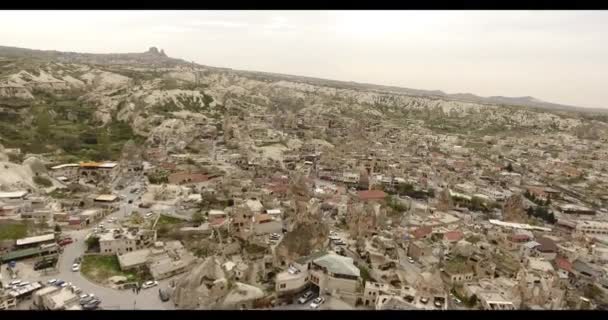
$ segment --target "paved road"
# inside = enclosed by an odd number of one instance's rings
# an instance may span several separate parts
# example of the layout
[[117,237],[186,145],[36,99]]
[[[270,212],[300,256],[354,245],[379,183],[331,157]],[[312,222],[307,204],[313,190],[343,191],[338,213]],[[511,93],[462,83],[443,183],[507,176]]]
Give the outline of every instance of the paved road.
[[[158,288],[166,288],[171,279],[166,279],[159,282],[159,286],[148,289],[141,290],[139,294],[135,294],[130,290],[117,290],[101,286],[90,281],[85,278],[78,272],[71,272],[71,266],[76,258],[81,256],[85,251],[85,238],[87,234],[91,233],[91,228],[81,230],[65,232],[65,235],[72,237],[75,242],[66,246],[60,258],[58,265],[59,273],[41,277],[45,284],[50,279],[59,279],[69,282],[83,290],[83,293],[92,293],[102,299],[101,308],[106,309],[112,309],[131,310],[135,309],[156,310],[170,310],[175,308],[172,302],[163,302],[159,299],[158,292]],[[131,213],[136,205],[137,199],[141,194],[143,190],[141,183],[137,185],[141,191],[137,193],[131,193],[132,185],[117,193],[125,198],[121,200],[121,210],[116,211],[106,217],[104,223],[107,224],[107,220],[112,217],[121,218]],[[134,200],[132,204],[127,203],[130,200]]]
[[[169,310],[175,308],[171,302],[163,302],[159,299],[158,292],[158,287],[143,290],[137,295],[130,290],[117,290],[101,286],[90,281],[83,277],[80,272],[72,272],[71,268],[73,261],[85,251],[85,243],[84,238],[91,230],[81,230],[77,231],[65,233],[72,237],[76,242],[66,246],[58,264],[59,273],[49,276],[44,276],[40,279],[45,283],[50,279],[60,279],[69,282],[82,289],[84,293],[92,293],[101,298],[102,302],[101,307],[104,309],[116,309],[129,310],[136,309]],[[170,280],[159,281],[159,287],[166,288]]]
[[[325,296],[325,300],[326,299],[325,303],[320,306],[318,310],[352,310],[356,309],[345,302],[339,299]],[[291,304],[282,306],[277,306],[272,308],[272,310],[306,310],[315,311],[315,309],[311,309],[310,306],[312,299],[310,301],[304,304],[300,304],[295,301]],[[365,309],[359,308],[363,310]]]

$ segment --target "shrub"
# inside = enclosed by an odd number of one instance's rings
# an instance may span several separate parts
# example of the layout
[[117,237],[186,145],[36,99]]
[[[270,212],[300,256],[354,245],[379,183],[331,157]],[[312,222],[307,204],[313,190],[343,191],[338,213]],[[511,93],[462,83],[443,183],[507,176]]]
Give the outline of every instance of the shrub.
[[10,162],[17,163],[19,164],[23,162],[23,156],[22,154],[8,153],[7,155]]
[[45,187],[49,187],[52,186],[52,182],[48,179],[43,177],[37,176],[36,175],[33,179],[33,181],[37,184]]

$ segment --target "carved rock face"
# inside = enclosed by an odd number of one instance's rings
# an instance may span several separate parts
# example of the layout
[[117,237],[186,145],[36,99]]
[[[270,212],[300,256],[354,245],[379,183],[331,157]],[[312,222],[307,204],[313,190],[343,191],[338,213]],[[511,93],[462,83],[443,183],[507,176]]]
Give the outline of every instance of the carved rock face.
[[526,219],[526,212],[524,206],[523,195],[513,195],[506,200],[503,209],[503,220],[505,221],[520,222],[524,222]]

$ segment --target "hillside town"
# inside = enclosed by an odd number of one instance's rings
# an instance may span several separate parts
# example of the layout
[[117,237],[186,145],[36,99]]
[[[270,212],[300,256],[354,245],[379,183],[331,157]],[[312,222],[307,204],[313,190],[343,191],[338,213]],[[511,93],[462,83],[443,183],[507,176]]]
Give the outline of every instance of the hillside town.
[[297,78],[287,79],[176,62],[154,47],[145,53],[111,57],[67,55],[28,65],[4,52],[0,89],[0,310],[209,310],[232,309],[295,310],[605,310],[608,298],[608,125],[605,118],[517,106],[488,105],[451,99],[358,88]]
[[[27,188],[0,192],[0,214],[3,236],[25,225],[24,237],[2,240],[2,309],[33,308],[51,310],[134,308],[173,309],[296,308],[401,310],[466,309],[502,310],[525,309],[593,309],[604,303],[608,288],[608,233],[606,181],[606,144],[557,134],[527,138],[466,137],[426,132],[419,127],[401,128],[377,122],[360,126],[367,136],[356,144],[345,142],[334,147],[313,139],[289,149],[282,160],[252,158],[227,146],[236,130],[261,146],[278,139],[262,113],[205,136],[214,149],[210,153],[174,153],[161,146],[146,149],[127,143],[121,158],[102,162],[44,163],[45,155],[28,155],[42,166],[39,176],[54,182],[48,190]],[[295,126],[283,129],[279,136],[306,136],[317,130],[330,131],[334,137],[349,136],[349,124],[336,119],[326,120],[301,117]],[[16,154],[19,150],[3,149],[3,154]],[[126,299],[113,297],[117,291]]]

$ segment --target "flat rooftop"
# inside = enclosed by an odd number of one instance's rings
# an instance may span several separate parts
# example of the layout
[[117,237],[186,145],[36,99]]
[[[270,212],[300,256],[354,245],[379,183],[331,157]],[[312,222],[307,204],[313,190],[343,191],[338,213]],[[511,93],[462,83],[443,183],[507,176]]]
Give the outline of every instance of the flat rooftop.
[[0,199],[11,199],[22,198],[29,193],[27,192],[29,191],[16,191],[12,192],[0,192]]
[[24,238],[16,240],[16,244],[17,246],[33,244],[37,243],[42,242],[50,241],[55,239],[55,235],[52,233],[49,234],[31,237]]

